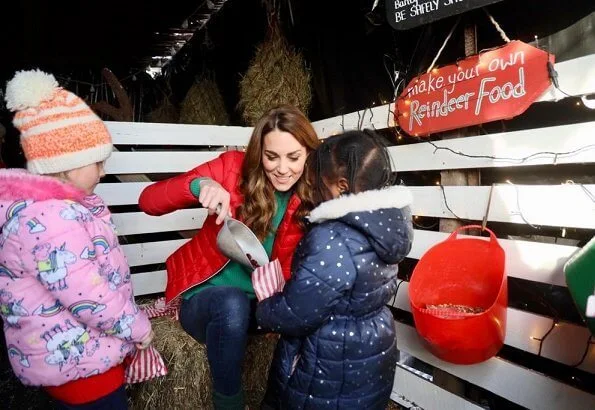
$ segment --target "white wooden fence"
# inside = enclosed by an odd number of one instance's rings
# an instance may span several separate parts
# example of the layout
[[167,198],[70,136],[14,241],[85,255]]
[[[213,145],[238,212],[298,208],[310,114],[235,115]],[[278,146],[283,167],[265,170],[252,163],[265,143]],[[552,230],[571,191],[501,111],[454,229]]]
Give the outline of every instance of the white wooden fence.
[[[390,148],[396,171],[416,171],[503,167],[520,167],[530,165],[595,164],[595,122],[578,124],[440,141],[433,144],[425,142]],[[595,409],[595,395],[499,357],[471,366],[454,365],[441,361],[425,350],[413,327],[397,321],[397,341],[399,349],[433,366],[517,404],[532,409]],[[595,185],[564,184],[560,185],[512,185],[504,183],[494,188],[488,222],[497,222],[595,229]],[[187,146],[201,148],[211,145],[245,146],[251,133],[251,128],[191,125],[107,122],[115,143],[121,146]],[[506,255],[507,276],[566,287],[562,270],[563,264],[577,249],[573,246],[508,239],[501,239]],[[413,215],[452,218],[451,210],[463,219],[482,220],[490,192],[487,186],[443,187],[433,186],[412,187],[414,196]],[[115,152],[106,165],[107,174],[178,173],[186,171],[217,156],[219,151],[180,151],[163,149],[156,151]],[[479,405],[449,392],[403,366],[397,368],[392,399],[408,407],[413,403],[427,409],[479,409]],[[165,270],[141,269],[146,265],[158,265],[188,239],[175,239],[126,244],[124,248],[131,266],[142,268],[132,276],[136,295],[162,293],[166,284]],[[129,235],[180,231],[200,228],[206,214],[201,209],[188,209],[157,218],[138,212],[114,213],[114,220],[120,235]],[[541,356],[564,365],[573,365],[580,361],[590,336],[586,327],[560,321],[542,345]],[[505,345],[536,355],[540,346],[539,340],[552,326],[552,318],[509,307]],[[391,106],[387,105],[314,123],[321,138],[360,126],[379,129],[392,126]],[[560,88],[572,95],[595,94],[595,54],[555,65],[559,73]],[[148,183],[102,183],[96,190],[112,206],[137,204],[139,194]],[[446,233],[416,229],[414,245],[408,258],[419,259],[429,247],[445,239]],[[410,311],[407,282],[401,286],[393,305],[404,311]],[[595,347],[591,346],[579,369],[595,374]],[[561,93],[551,88],[540,100],[549,102],[563,97]],[[529,157],[536,152],[569,152],[565,155],[546,154]],[[453,151],[482,157],[474,158],[457,155]],[[449,210],[444,202],[443,193],[448,199]]]

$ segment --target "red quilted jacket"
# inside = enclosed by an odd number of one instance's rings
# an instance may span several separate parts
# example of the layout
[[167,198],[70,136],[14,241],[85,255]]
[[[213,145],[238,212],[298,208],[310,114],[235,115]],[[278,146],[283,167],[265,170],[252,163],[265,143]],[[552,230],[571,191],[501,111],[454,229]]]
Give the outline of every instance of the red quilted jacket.
[[[234,218],[237,209],[243,200],[239,187],[240,175],[245,153],[236,151],[222,153],[218,158],[201,165],[185,173],[151,185],[144,189],[139,198],[139,205],[142,211],[150,215],[156,216],[197,205],[197,200],[190,191],[190,184],[193,179],[203,177],[210,178],[220,183],[231,195],[231,208]],[[220,228],[215,222],[216,217],[207,217],[203,226],[192,239],[174,252],[166,261],[168,279],[165,294],[167,302],[174,299],[189,289],[208,280],[222,270],[229,260],[221,254],[216,245],[216,238]],[[294,194],[289,201],[286,212],[276,234],[271,259],[279,258],[285,278],[289,280],[293,253],[304,232],[293,217],[300,204],[300,199]]]

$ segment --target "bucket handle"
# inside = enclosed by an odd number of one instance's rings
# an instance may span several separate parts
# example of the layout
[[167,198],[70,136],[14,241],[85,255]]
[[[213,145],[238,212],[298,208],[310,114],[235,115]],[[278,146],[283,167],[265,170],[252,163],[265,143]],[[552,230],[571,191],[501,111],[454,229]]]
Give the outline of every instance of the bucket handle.
[[457,236],[460,232],[461,231],[471,229],[480,229],[480,230],[488,232],[490,235],[490,242],[497,243],[497,238],[493,232],[489,229],[480,225],[465,225],[467,226],[460,227],[454,230],[448,238],[448,240],[456,240]]

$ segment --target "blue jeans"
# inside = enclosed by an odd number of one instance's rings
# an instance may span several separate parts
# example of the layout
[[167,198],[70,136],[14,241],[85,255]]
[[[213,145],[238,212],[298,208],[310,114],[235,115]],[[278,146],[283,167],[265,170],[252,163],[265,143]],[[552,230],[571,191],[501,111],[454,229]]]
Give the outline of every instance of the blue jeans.
[[187,300],[183,300],[180,309],[180,322],[184,330],[200,343],[205,343],[207,348],[207,355],[212,376],[214,390],[218,393],[228,396],[238,395],[242,388],[241,382],[242,366],[245,353],[248,333],[249,329],[256,328],[255,311],[256,301],[251,301],[243,291],[235,287],[215,286],[204,289]]
[[56,400],[56,408],[63,410],[128,410],[127,396],[124,384],[123,385],[111,393],[95,401],[88,403],[76,405],[67,404]]

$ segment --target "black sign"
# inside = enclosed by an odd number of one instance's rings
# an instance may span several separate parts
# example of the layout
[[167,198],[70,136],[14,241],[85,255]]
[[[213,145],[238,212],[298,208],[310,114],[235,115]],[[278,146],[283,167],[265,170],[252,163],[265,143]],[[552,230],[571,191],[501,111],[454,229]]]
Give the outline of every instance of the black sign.
[[450,16],[455,15],[477,8],[481,7],[501,1],[502,0],[386,0],[387,17],[390,25],[397,30],[405,30],[435,21]]

